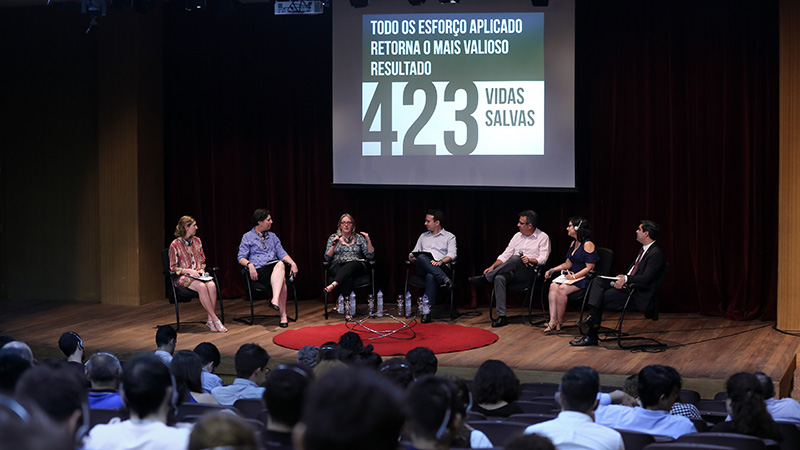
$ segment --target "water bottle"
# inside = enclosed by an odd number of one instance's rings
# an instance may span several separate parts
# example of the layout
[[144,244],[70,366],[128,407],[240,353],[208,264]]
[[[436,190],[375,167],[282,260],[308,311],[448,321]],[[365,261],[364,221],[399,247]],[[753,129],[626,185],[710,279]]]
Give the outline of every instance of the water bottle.
[[422,298],[422,313],[423,315],[430,314],[430,307],[429,300],[427,294],[424,294]]
[[356,294],[352,290],[349,297],[350,316],[351,315],[355,316],[356,308]]
[[405,298],[405,317],[409,317],[411,316],[412,308],[411,304],[412,300],[411,295],[409,291],[407,291]]
[[381,290],[379,290],[377,296],[377,317],[383,317],[384,298],[383,294]]
[[368,294],[368,317],[373,317],[374,309],[374,299],[372,294]]
[[403,316],[403,297],[401,294],[397,296],[397,304],[398,316]]
[[340,314],[344,314],[344,298],[342,294],[341,293],[338,297],[337,302],[337,312]]

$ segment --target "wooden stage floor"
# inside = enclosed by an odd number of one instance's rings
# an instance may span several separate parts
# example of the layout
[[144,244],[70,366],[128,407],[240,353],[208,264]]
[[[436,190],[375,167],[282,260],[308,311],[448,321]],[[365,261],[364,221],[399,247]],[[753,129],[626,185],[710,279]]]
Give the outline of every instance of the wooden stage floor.
[[[615,342],[601,343],[599,347],[573,348],[567,343],[579,333],[574,325],[555,335],[544,335],[539,328],[521,324],[521,319],[512,319],[511,325],[492,330],[486,308],[480,308],[471,314],[460,317],[454,323],[488,329],[499,335],[498,341],[487,347],[467,351],[437,355],[441,371],[471,377],[478,366],[487,359],[500,359],[514,368],[523,382],[541,381],[558,382],[562,373],[575,365],[587,365],[599,370],[602,384],[621,386],[624,378],[649,364],[672,365],[683,375],[685,388],[698,390],[705,399],[724,389],[724,380],[732,374],[741,371],[764,371],[778,383],[781,395],[789,395],[792,388],[800,342],[800,338],[773,330],[773,322],[739,322],[693,314],[662,314],[659,321],[645,320],[640,313],[632,313],[626,320],[626,331],[656,338],[669,345],[667,350],[659,353],[633,352],[619,349]],[[0,335],[9,335],[30,345],[38,359],[61,355],[57,347],[57,339],[65,331],[77,331],[84,340],[88,354],[102,350],[110,351],[125,359],[138,352],[155,350],[154,325],[174,322],[174,307],[165,301],[134,307],[75,302],[3,300],[0,321]],[[230,318],[249,315],[249,305],[240,299],[225,300],[227,333],[209,333],[203,324],[183,323],[178,338],[178,349],[191,349],[203,340],[213,342],[222,352],[223,362],[218,371],[222,376],[233,375],[233,356],[241,344],[255,342],[266,348],[275,364],[296,359],[296,351],[276,346],[271,339],[282,331],[275,316],[258,319],[253,327],[234,322]],[[343,319],[335,314],[326,322],[322,314],[322,302],[314,300],[300,301],[300,322],[290,324],[290,329],[334,323]],[[199,303],[181,304],[181,321],[205,320]],[[609,326],[615,325],[618,314],[608,313],[603,324]],[[263,302],[256,304],[256,313],[273,314]],[[579,313],[567,311],[567,319],[574,323]],[[509,309],[509,315],[522,312]]]

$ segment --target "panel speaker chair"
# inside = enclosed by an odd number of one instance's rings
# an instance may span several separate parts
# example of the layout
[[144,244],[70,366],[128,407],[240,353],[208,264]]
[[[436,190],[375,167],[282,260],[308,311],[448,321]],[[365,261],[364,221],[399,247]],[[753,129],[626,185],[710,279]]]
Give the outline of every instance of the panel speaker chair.
[[[175,286],[173,280],[179,276],[170,270],[169,253],[169,249],[163,249],[161,253],[163,273],[165,277],[165,294],[170,303],[175,304],[176,326],[176,331],[180,331],[180,320],[179,303],[185,303],[199,297],[198,293],[182,286]],[[225,323],[223,302],[221,295],[217,273],[220,269],[217,267],[212,267],[208,269],[215,282],[217,293],[217,299],[220,309],[220,319],[223,324]],[[189,322],[196,323],[205,325],[205,322]]]
[[[406,271],[403,293],[410,291],[409,286],[412,286],[416,288],[425,288],[426,286],[425,280],[415,272],[412,273],[412,266],[411,261],[405,259]],[[449,277],[453,283],[453,289],[450,289],[449,293],[450,301],[450,320],[454,320],[458,317],[455,312],[454,301],[455,279],[457,261],[453,261],[448,264],[449,270]],[[438,290],[446,289],[445,285],[441,284]]]
[[[605,276],[609,274],[613,260],[614,252],[610,249],[602,247],[597,247],[596,252],[598,256],[598,260],[593,270],[588,273],[585,278],[590,282],[597,276]],[[586,300],[588,299],[589,287],[585,289],[581,289],[572,293],[567,296],[568,303],[574,303],[581,300],[580,316],[579,320],[583,320],[585,310]],[[542,311],[546,311],[545,304],[545,297],[548,291],[542,288],[541,299]]]
[[[506,287],[506,293],[522,293],[524,297],[523,306],[527,305],[528,307],[527,316],[520,315],[512,316],[507,316],[508,319],[520,317],[525,317],[526,322],[532,324],[532,301],[537,282],[542,278],[543,272],[543,266],[536,266],[534,276],[531,280],[521,282],[517,281],[509,283]],[[493,321],[498,317],[494,315],[495,299],[496,297],[494,288],[492,287],[490,298],[489,312],[490,320]]]
[[[628,296],[622,309],[619,320],[615,329],[610,333],[611,337],[602,338],[601,341],[609,341],[616,340],[619,347],[623,349],[640,349],[661,350],[666,349],[667,345],[653,338],[649,338],[640,336],[631,336],[624,332],[623,329],[625,315],[629,308],[633,295],[640,287],[635,284],[631,284],[626,287],[628,291]],[[651,315],[655,321],[658,318],[657,293],[666,276],[669,269],[670,264],[666,262],[657,275],[653,286],[654,292],[652,309],[645,312],[645,315]],[[623,344],[628,341],[638,341],[640,342],[632,345]]]
[[[369,287],[374,300],[377,300],[374,281],[374,269],[376,262],[373,260],[366,260],[361,261],[367,273],[356,278],[353,283],[354,290]],[[331,262],[323,261],[323,287],[327,286],[334,281],[329,272]],[[324,316],[326,320],[329,318],[328,298],[331,293],[324,293]],[[347,298],[350,293],[338,292]]]
[[[254,302],[257,300],[264,300],[271,301],[272,295],[272,290],[270,282],[262,283],[262,280],[254,281],[250,279],[249,273],[248,269],[242,268],[241,272],[244,285],[244,300],[249,302],[250,306],[250,313],[249,317],[244,317],[234,318],[233,320],[250,326],[254,324],[256,318],[273,317],[269,315],[254,315]],[[286,315],[289,321],[296,322],[298,317],[299,312],[298,299],[295,284],[290,274],[291,265],[284,261],[280,261],[285,267],[287,287],[287,310],[289,307],[289,299],[288,293],[292,294],[294,306],[294,316]]]

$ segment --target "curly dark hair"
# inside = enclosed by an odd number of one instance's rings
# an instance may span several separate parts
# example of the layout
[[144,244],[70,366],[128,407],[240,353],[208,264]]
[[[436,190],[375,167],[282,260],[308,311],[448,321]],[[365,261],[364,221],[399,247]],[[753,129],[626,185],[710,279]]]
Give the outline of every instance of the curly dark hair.
[[520,390],[520,382],[510,367],[503,362],[498,360],[486,360],[479,368],[475,376],[472,386],[476,404],[489,404],[496,403],[502,400],[509,403],[515,401],[519,398]]
[[761,438],[780,440],[781,436],[777,425],[766,408],[761,386],[756,376],[750,373],[742,372],[733,375],[726,381],[726,389],[730,405],[730,409],[733,425],[736,433],[744,434]]

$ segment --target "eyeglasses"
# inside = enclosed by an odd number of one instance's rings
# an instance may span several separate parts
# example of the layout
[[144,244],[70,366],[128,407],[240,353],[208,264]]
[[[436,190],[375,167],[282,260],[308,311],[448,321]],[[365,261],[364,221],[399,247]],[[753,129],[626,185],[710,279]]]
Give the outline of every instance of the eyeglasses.
[[347,224],[351,224],[354,222],[348,221],[342,221],[341,224],[343,225]]
[[520,221],[518,221],[518,224],[521,225],[527,225],[528,223]]

